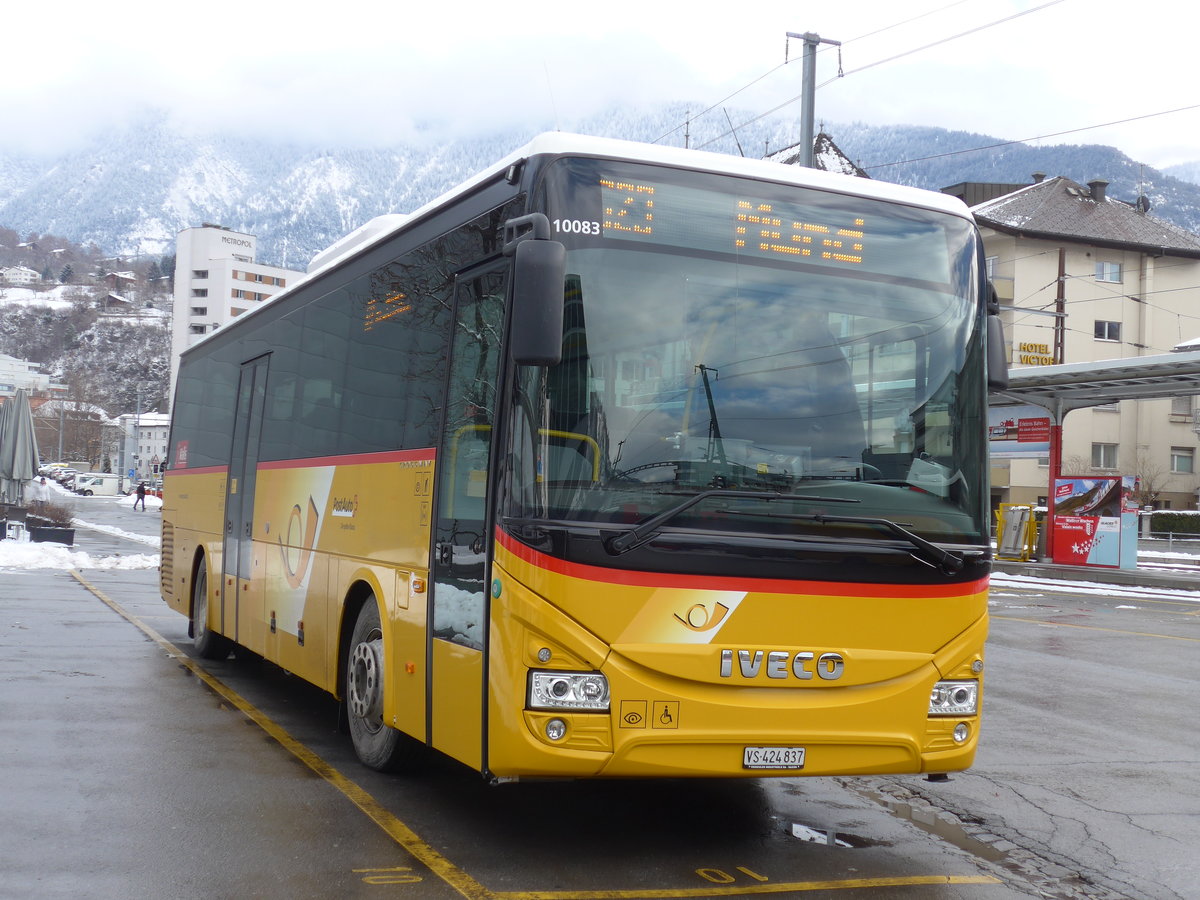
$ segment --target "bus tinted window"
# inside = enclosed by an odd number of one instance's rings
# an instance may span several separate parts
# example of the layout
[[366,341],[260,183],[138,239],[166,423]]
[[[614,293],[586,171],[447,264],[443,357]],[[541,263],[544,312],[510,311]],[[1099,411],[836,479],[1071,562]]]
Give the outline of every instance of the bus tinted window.
[[169,458],[172,466],[201,467],[223,465],[227,462],[238,373],[238,367],[230,361],[215,354],[207,357],[196,358],[182,368]]

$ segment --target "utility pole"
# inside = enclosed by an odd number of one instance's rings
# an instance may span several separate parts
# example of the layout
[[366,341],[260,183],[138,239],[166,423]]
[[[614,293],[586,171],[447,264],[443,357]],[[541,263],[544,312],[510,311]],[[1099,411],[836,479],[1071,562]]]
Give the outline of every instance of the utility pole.
[[802,34],[788,32],[786,36],[789,40],[793,38],[803,40],[804,44],[802,63],[803,84],[802,88],[800,156],[799,165],[812,168],[814,164],[814,141],[816,57],[817,48],[821,43],[841,47],[841,42],[821,38],[818,34],[809,32]]
[[137,395],[134,431],[135,438],[134,457],[136,478],[141,479],[140,438],[140,421],[142,394],[142,385],[140,382],[137,387]]
[[1060,364],[1065,363],[1065,320],[1066,316],[1065,305],[1066,257],[1066,248],[1060,246],[1058,256],[1058,272],[1055,305],[1054,348],[1053,352],[1054,364]]

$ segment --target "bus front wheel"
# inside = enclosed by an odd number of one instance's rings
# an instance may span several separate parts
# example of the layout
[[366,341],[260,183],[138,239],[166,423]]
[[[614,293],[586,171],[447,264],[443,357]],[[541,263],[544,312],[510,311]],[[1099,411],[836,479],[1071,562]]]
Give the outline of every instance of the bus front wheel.
[[224,660],[229,654],[232,642],[209,628],[209,602],[207,582],[207,570],[202,562],[193,581],[191,629],[196,653],[202,658],[213,660]]
[[345,701],[350,733],[358,757],[368,767],[381,771],[395,771],[408,763],[416,745],[411,739],[385,724],[382,717],[385,678],[383,637],[375,596],[368,596],[359,612],[351,636],[345,676]]

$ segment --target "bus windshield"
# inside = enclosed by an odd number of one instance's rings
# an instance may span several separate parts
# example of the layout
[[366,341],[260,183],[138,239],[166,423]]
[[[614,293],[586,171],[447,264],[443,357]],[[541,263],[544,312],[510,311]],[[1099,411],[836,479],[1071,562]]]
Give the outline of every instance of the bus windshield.
[[[736,178],[573,159],[556,162],[545,179],[543,199],[554,235],[568,247],[563,359],[556,367],[520,367],[509,426],[510,460],[503,514],[515,519],[627,527],[685,503],[670,528],[788,536],[829,529],[811,515],[814,497],[833,515],[886,518],[929,540],[979,545],[986,537],[984,402],[973,230],[965,219],[890,203]],[[708,491],[712,501],[686,505],[686,497]]]

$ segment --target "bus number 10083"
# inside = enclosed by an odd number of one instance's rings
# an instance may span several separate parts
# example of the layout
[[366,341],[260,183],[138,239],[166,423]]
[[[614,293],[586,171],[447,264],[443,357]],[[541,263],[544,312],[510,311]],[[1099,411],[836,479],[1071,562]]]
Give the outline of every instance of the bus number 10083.
[[591,220],[567,219],[553,219],[552,225],[556,233],[570,234],[601,235],[601,226],[599,221]]

